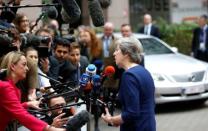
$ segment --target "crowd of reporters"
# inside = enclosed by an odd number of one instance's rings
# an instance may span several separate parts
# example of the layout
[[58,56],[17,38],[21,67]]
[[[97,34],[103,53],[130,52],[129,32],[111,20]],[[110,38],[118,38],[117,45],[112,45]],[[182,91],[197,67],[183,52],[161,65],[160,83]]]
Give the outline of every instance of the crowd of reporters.
[[[1,65],[6,64],[6,66],[1,66],[1,76],[2,86],[4,85],[4,81],[11,81],[15,86],[10,88],[18,92],[20,91],[22,95],[18,94],[18,95],[13,94],[10,96],[17,98],[21,97],[20,99],[16,99],[16,103],[21,110],[16,114],[22,115],[22,117],[29,115],[27,120],[31,122],[39,120],[34,118],[28,119],[31,117],[21,105],[20,103],[24,102],[33,104],[26,104],[28,108],[34,108],[38,111],[30,110],[33,115],[42,109],[39,104],[43,102],[43,96],[53,92],[58,93],[65,92],[70,89],[56,90],[52,88],[47,89],[44,87],[50,87],[58,82],[64,83],[66,82],[70,83],[71,81],[70,87],[75,88],[79,85],[80,77],[85,71],[87,66],[91,63],[95,64],[97,69],[97,73],[100,74],[106,65],[103,65],[102,44],[100,39],[96,37],[95,31],[89,27],[80,26],[77,35],[71,36],[71,34],[67,36],[63,36],[59,30],[59,22],[55,19],[50,19],[41,26],[37,25],[36,21],[30,21],[24,13],[17,13],[17,8],[12,8],[1,14],[0,39],[0,45],[1,51],[0,55]],[[35,124],[29,125],[21,121],[22,118],[20,118],[13,114],[14,110],[3,110],[7,106],[3,106],[2,113],[11,114],[11,119],[16,119],[23,125],[32,130],[41,130],[39,129],[51,130],[62,127],[65,125],[68,120],[67,118],[62,118],[64,112],[53,113],[56,111],[47,112],[48,118],[43,120],[52,125],[47,127],[45,122],[43,127],[35,126]],[[16,72],[9,74],[10,63],[2,62],[3,61],[13,61],[14,59],[18,59],[15,64],[21,62],[22,57],[25,57],[25,66],[22,78],[20,78],[14,83],[11,75],[16,73]],[[13,122],[1,119],[2,130],[10,122],[13,124],[17,122]],[[69,98],[60,96],[56,98],[59,99],[63,98],[65,102],[70,102],[74,100],[74,98],[70,97]],[[45,103],[48,109],[50,108],[52,99],[57,99],[53,97]],[[13,3],[13,6],[21,4],[18,0]],[[13,130],[14,126],[8,126],[7,130]],[[8,20],[7,14],[13,15],[13,17]],[[74,110],[71,114],[72,115],[76,114]],[[58,105],[62,102],[59,100]],[[15,57],[19,55],[19,59]],[[6,59],[5,56],[9,56]],[[54,119],[48,119],[49,117]],[[3,71],[6,70],[6,73]]]
[[[122,117],[116,117],[115,122],[108,119],[113,115],[114,107],[113,107],[119,89],[118,89],[123,70],[119,68],[114,58],[117,47],[116,41],[119,40],[113,34],[114,28],[113,24],[107,21],[104,26],[104,34],[99,38],[97,37],[94,29],[90,27],[80,26],[74,30],[74,34],[67,34],[63,35],[60,29],[60,25],[56,19],[50,19],[41,26],[37,26],[37,21],[30,21],[26,15],[22,13],[16,13],[17,9],[14,8],[13,13],[15,14],[13,20],[8,21],[6,17],[1,17],[0,36],[0,47],[2,51],[0,55],[1,71],[4,73],[1,73],[0,93],[3,93],[1,103],[2,107],[0,110],[0,117],[6,117],[5,115],[11,114],[6,120],[0,119],[0,125],[3,130],[13,119],[17,120],[23,125],[29,129],[34,130],[77,130],[88,121],[89,118],[87,112],[82,112],[82,115],[76,115],[76,109],[72,106],[68,106],[71,108],[64,108],[69,103],[74,102],[79,97],[83,98],[81,93],[76,91],[77,88],[83,88],[85,97],[89,95],[89,101],[93,100],[92,107],[94,109],[89,109],[89,105],[86,101],[88,111],[92,111],[96,120],[95,125],[98,129],[98,118],[104,111],[106,114],[101,115],[105,121],[112,124],[119,125],[123,123]],[[95,70],[94,77],[97,74],[103,77],[100,83],[94,83],[98,81],[90,82],[90,90],[89,92],[87,87],[88,83],[83,78],[86,73],[89,64],[93,64]],[[131,30],[130,25],[124,23],[121,27],[123,37],[127,37],[131,42]],[[110,113],[109,115],[108,109],[101,111],[95,103],[99,102],[103,105],[107,105],[98,99],[102,99],[105,103],[111,101]],[[113,67],[114,73],[108,76],[108,79],[104,79],[105,75],[104,71],[109,65]],[[141,57],[141,61],[133,62],[134,65],[140,64],[143,65],[143,57]],[[70,124],[69,116],[75,116],[75,117]],[[154,131],[154,117],[151,117],[152,122]],[[77,95],[69,95],[70,92],[77,93]],[[139,47],[138,53],[140,54],[142,47]],[[84,119],[80,122],[75,118]],[[87,74],[92,80],[95,78]],[[101,21],[92,21],[98,24]],[[86,93],[90,93],[92,89],[92,96]],[[41,115],[47,116],[42,119]],[[10,126],[6,129],[13,128],[14,127]],[[126,29],[124,34],[122,29]],[[151,109],[151,115],[153,112]],[[17,123],[13,121],[12,123]]]

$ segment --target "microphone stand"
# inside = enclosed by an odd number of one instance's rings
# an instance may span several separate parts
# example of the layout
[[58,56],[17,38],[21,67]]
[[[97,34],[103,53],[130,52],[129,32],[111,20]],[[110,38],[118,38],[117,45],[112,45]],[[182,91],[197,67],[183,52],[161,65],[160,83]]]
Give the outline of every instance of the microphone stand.
[[56,83],[61,84],[61,82],[50,77],[48,77],[48,76],[41,73],[38,73],[38,75],[42,76]]
[[63,108],[68,107],[74,106],[77,105],[85,104],[85,102],[78,102],[76,103],[68,104],[64,106],[61,106],[52,108],[44,109],[40,110],[40,112],[46,112],[54,110]]
[[30,33],[32,33],[32,31],[34,28],[35,27],[36,27],[39,21],[44,18],[45,14],[45,12],[41,13],[41,14],[36,20],[34,25],[32,25],[32,27],[30,29]]
[[97,96],[98,96],[97,92],[95,92],[93,91],[92,93],[93,97],[92,95],[93,99],[91,99],[92,101],[92,108],[94,108],[93,112],[94,116],[95,124],[94,122],[94,127],[95,131],[100,131],[98,123],[99,119],[99,110],[97,100]]

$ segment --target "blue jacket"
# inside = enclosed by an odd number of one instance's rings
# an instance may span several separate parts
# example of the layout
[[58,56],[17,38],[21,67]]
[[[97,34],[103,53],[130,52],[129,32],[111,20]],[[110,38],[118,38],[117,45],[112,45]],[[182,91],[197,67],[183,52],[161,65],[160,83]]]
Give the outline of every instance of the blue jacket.
[[121,126],[120,129],[122,131],[156,131],[155,113],[154,111],[155,107],[154,94],[155,88],[153,80],[150,74],[146,69],[141,66],[138,65],[129,69],[123,73],[120,86],[119,93],[119,99],[121,103],[122,107],[122,109],[121,116],[124,122]]

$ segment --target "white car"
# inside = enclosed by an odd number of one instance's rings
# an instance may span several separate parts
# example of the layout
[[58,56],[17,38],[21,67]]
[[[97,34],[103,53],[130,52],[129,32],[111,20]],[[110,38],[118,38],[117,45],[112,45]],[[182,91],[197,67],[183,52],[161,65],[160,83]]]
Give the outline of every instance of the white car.
[[[177,48],[171,47],[163,41],[159,39],[154,37],[141,34],[134,34],[134,37],[138,38],[143,46],[144,50],[144,61],[145,67],[151,74],[154,80],[155,86],[156,87],[155,94],[155,100],[157,104],[168,103],[173,102],[188,101],[197,100],[201,102],[205,101],[208,97],[208,63],[203,62],[191,57],[177,52]],[[115,36],[121,37],[121,35],[116,33]]]

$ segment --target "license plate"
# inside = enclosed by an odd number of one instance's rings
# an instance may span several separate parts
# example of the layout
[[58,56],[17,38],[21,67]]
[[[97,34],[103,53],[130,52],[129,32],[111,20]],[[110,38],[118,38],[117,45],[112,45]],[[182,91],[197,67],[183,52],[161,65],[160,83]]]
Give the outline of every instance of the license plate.
[[182,91],[184,94],[190,94],[201,93],[205,91],[205,90],[204,86],[193,86],[195,87],[191,87],[183,88]]

